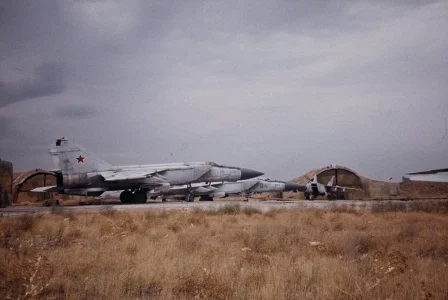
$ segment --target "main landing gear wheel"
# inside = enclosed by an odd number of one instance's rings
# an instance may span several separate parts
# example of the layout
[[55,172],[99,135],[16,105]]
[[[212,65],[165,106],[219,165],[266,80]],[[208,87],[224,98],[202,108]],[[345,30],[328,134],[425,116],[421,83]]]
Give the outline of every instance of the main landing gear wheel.
[[147,196],[145,191],[143,190],[137,190],[133,192],[132,192],[129,190],[124,190],[120,195],[120,201],[123,203],[145,203],[147,200]]
[[126,191],[121,192],[120,197],[120,201],[123,203],[129,203],[133,202],[133,193],[130,191],[128,190],[124,190]]
[[134,199],[133,200],[134,203],[146,203],[147,199],[147,196],[145,191],[141,190],[136,190],[133,195]]
[[194,195],[191,193],[187,193],[186,198],[185,196],[185,201],[188,202],[193,202],[194,200]]

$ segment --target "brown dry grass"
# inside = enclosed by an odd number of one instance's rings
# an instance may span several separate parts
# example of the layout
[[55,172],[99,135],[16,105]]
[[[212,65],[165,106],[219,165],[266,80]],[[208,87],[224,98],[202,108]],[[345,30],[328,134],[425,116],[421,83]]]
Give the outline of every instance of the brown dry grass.
[[57,209],[50,215],[0,218],[0,299],[46,298],[93,299],[323,299],[446,299],[448,295],[448,219],[445,213],[375,211],[374,213],[364,212],[348,207],[329,210],[276,210],[262,213],[256,209],[229,206],[216,211],[177,211],[119,212],[109,209],[96,213],[65,213]]

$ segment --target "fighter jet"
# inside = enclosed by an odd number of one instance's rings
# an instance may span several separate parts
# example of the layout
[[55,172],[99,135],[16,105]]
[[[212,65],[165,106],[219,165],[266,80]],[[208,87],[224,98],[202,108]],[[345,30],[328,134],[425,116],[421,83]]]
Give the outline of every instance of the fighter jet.
[[338,189],[343,191],[348,190],[355,190],[355,188],[352,188],[335,185],[334,184],[335,177],[333,175],[327,185],[322,184],[317,181],[317,177],[318,176],[314,175],[312,180],[306,183],[302,184],[302,189],[298,191],[304,192],[305,198],[308,200],[314,200],[318,196],[325,196],[330,199],[332,194],[338,190]]
[[106,191],[112,191],[123,190],[120,195],[120,200],[124,203],[142,203],[147,201],[147,192],[151,190],[158,192],[168,190],[174,185],[187,185],[187,196],[189,200],[192,196],[190,189],[191,184],[200,182],[235,181],[253,178],[263,175],[263,173],[249,169],[219,165],[212,162],[203,162],[156,164],[120,166],[114,166],[88,153],[83,147],[64,138],[56,140],[56,147],[49,151],[57,168],[57,186],[35,188],[32,192],[48,192],[55,191],[61,194],[92,196],[99,196]]
[[270,192],[298,191],[302,189],[302,185],[291,182],[275,181],[267,179],[260,179],[245,180],[234,182],[222,182],[206,183],[192,184],[191,187],[186,185],[172,187],[166,191],[149,191],[148,194],[152,199],[160,195],[163,199],[170,195],[185,196],[185,200],[189,202],[194,201],[194,196],[200,196],[200,200],[205,201],[212,201],[214,197],[222,198],[230,195],[241,194],[247,198],[253,193]]

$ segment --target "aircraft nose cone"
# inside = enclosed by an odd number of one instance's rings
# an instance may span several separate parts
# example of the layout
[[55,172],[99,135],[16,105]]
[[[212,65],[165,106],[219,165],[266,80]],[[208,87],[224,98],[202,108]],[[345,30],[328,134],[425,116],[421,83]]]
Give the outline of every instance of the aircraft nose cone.
[[284,191],[302,191],[306,189],[307,188],[303,185],[292,182],[285,182],[285,186]]
[[257,177],[263,175],[264,173],[257,171],[249,169],[244,168],[240,168],[241,173],[241,177],[240,180],[243,180]]

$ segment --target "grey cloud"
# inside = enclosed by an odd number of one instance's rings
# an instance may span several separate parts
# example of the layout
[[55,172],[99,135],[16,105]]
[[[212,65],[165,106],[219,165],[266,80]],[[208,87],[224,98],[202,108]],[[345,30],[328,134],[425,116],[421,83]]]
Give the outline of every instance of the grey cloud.
[[[447,6],[445,1],[263,1],[255,3],[236,1],[36,1],[26,2],[7,0],[0,3],[1,41],[0,45],[1,117],[16,115],[14,119],[0,120],[0,132],[10,145],[2,148],[20,169],[45,167],[46,150],[59,136],[68,136],[114,163],[151,163],[210,159],[222,163],[261,169],[271,178],[288,179],[314,168],[332,163],[345,164],[365,175],[379,178],[400,178],[403,172],[435,167],[446,158],[447,138],[439,144],[445,130],[443,121],[447,114],[447,39],[441,28],[447,27]],[[26,74],[27,70],[46,61],[63,62],[62,83],[53,76],[57,71],[36,70],[40,75]],[[59,96],[31,101],[19,101],[50,93]],[[6,105],[5,93],[13,96],[17,105]]]
[[24,149],[20,147],[20,143],[16,143],[23,137],[21,130],[17,129],[18,122],[17,118],[6,116],[0,115],[0,156],[2,159],[12,161],[23,153]]
[[90,118],[95,116],[98,115],[98,111],[92,106],[87,104],[88,105],[68,105],[61,107],[56,108],[52,115],[55,117],[63,119],[72,119],[81,120]]
[[2,140],[5,135],[8,128],[10,124],[10,120],[6,117],[4,117],[0,116],[0,141]]
[[30,78],[20,80],[10,83],[0,83],[0,107],[5,106],[20,101],[22,101],[40,97],[54,95],[62,93],[66,90],[65,73],[64,67],[60,64],[52,62],[46,62],[35,69],[32,77]]

